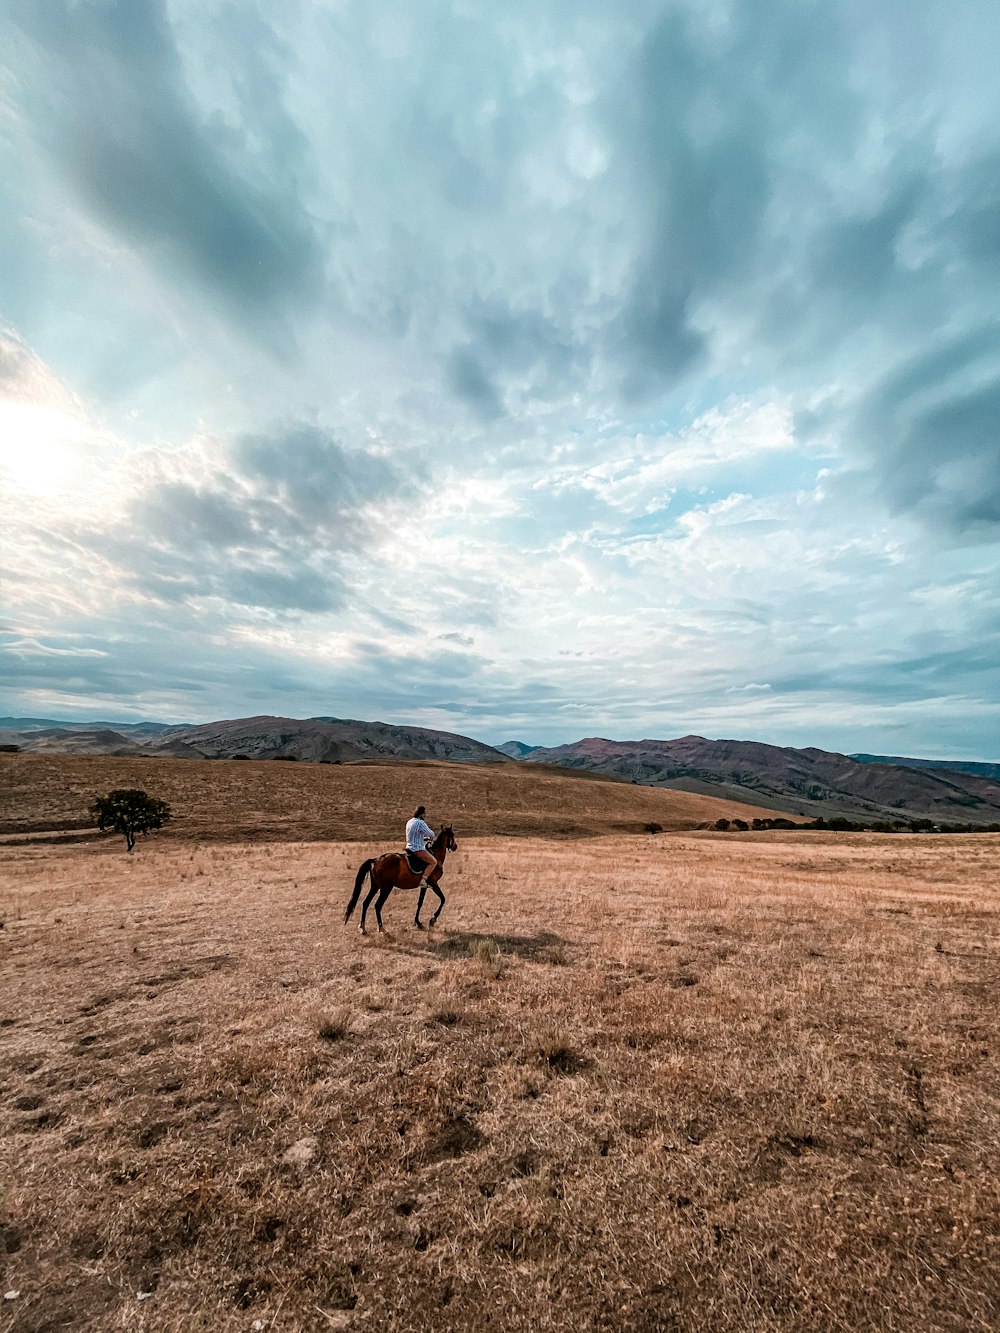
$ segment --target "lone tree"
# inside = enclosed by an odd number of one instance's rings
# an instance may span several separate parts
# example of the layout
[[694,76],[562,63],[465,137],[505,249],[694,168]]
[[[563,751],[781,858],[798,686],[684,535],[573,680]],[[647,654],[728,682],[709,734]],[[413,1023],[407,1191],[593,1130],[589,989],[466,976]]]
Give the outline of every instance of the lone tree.
[[137,833],[146,834],[152,829],[160,829],[171,817],[170,808],[166,802],[149,796],[144,791],[136,789],[116,789],[106,796],[97,798],[91,810],[101,831],[109,830],[123,834],[129,853],[133,850]]

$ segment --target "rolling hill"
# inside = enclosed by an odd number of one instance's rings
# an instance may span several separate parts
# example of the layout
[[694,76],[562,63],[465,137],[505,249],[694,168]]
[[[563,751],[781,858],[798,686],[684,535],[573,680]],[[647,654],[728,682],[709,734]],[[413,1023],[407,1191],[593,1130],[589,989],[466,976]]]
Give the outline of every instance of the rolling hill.
[[670,830],[694,829],[722,817],[751,819],[769,812],[748,803],[684,792],[638,787],[599,775],[511,763],[401,762],[334,764],[176,760],[129,756],[28,754],[0,755],[0,834],[11,836],[92,828],[89,809],[96,796],[118,787],[140,788],[170,804],[174,818],[155,839],[191,838],[199,840],[377,840],[396,847],[402,840],[404,823],[418,803],[426,805],[432,824],[453,823],[457,835],[574,837],[641,832],[649,822]]

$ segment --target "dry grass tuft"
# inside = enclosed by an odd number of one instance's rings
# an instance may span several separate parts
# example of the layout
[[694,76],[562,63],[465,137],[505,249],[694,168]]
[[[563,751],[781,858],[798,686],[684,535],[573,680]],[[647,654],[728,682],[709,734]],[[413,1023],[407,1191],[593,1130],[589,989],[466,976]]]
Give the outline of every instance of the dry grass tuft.
[[321,1009],[317,1015],[316,1025],[319,1036],[330,1041],[337,1041],[341,1040],[350,1034],[353,1015],[350,1009],[346,1007],[337,1007],[330,1009]]
[[559,1020],[545,1019],[530,1033],[529,1048],[532,1054],[550,1068],[560,1073],[576,1073],[585,1063],[575,1048],[568,1027]]
[[470,956],[482,965],[483,969],[496,978],[502,975],[505,965],[503,954],[498,944],[494,939],[487,937],[470,941],[468,948]]
[[539,949],[537,956],[539,961],[561,966],[568,965],[569,959],[565,946],[558,943],[543,944]]
[[469,1016],[467,1008],[461,999],[454,996],[447,996],[432,1000],[428,1013],[428,1021],[446,1027],[453,1027],[467,1020]]

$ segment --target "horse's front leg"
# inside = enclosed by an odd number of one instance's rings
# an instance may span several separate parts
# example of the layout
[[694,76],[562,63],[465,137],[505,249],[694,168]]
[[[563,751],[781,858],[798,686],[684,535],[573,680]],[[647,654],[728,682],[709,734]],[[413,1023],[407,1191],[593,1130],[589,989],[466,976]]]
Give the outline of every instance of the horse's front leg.
[[428,926],[433,927],[440,916],[446,901],[444,895],[436,883],[431,885],[439,900],[439,905],[430,919]]
[[422,931],[424,928],[420,920],[420,914],[424,902],[426,891],[426,882],[422,882],[420,888],[415,917],[414,919],[416,927]]

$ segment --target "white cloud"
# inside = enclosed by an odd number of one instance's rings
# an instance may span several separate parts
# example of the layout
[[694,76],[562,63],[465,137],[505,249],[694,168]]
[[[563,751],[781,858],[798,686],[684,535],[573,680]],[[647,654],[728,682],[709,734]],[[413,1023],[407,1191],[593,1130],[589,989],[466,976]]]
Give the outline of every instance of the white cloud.
[[790,404],[771,401],[728,401],[701,414],[685,429],[653,436],[642,433],[631,438],[601,436],[591,442],[591,449],[605,456],[584,468],[558,467],[535,483],[537,488],[559,491],[584,490],[598,496],[604,504],[631,514],[645,514],[667,506],[677,488],[711,484],[733,466],[753,462],[796,449]]

